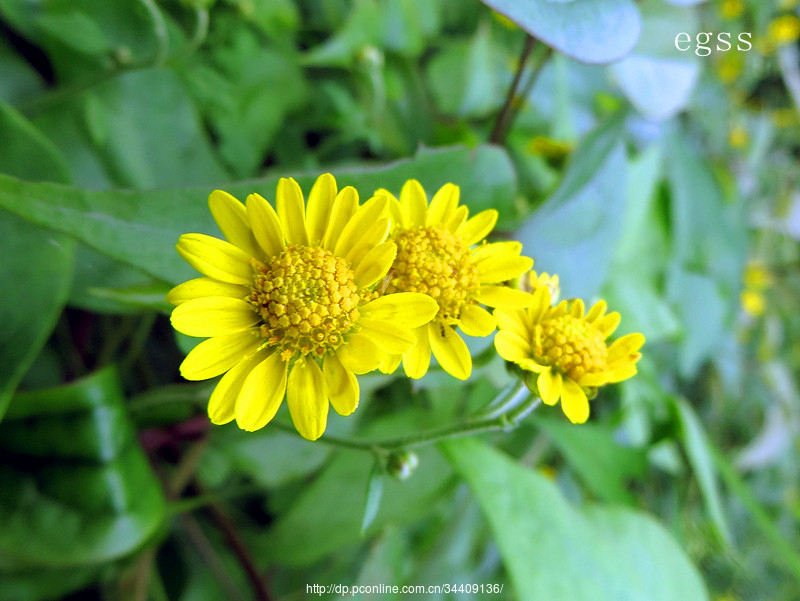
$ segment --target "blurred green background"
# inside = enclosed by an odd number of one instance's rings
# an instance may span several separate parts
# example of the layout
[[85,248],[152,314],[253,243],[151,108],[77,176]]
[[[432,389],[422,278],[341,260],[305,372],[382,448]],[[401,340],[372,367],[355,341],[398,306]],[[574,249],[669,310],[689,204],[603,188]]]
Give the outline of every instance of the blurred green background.
[[[0,0],[0,281],[0,601],[76,600],[293,600],[310,596],[306,585],[452,585],[454,590],[417,598],[601,601],[791,601],[800,599],[800,391],[800,318],[797,311],[800,288],[800,24],[797,1],[713,0],[210,0]],[[165,291],[194,274],[173,251],[181,232],[218,233],[205,201],[216,186],[243,198],[252,191],[273,199],[277,178],[292,175],[308,191],[315,176],[327,170],[366,198],[379,186],[397,193],[406,179],[418,178],[430,194],[447,181],[457,184],[471,213],[491,206],[499,211],[498,236],[522,240],[537,270],[560,274],[562,298],[604,299],[623,315],[620,333],[642,331],[647,339],[638,377],[600,392],[587,425],[570,426],[556,408],[543,408],[513,432],[442,444],[418,451],[419,465],[406,480],[381,471],[371,454],[305,441],[272,425],[254,434],[208,424],[204,409],[213,384],[181,382],[176,368],[193,343],[170,329]],[[373,374],[362,379],[362,405],[351,418],[331,417],[329,433],[362,439],[403,435],[456,421],[489,401],[511,378],[487,340],[471,340],[478,367],[466,384],[435,370],[419,382]],[[458,584],[502,584],[498,594],[472,594]],[[689,51],[676,50],[675,35],[688,33]]]

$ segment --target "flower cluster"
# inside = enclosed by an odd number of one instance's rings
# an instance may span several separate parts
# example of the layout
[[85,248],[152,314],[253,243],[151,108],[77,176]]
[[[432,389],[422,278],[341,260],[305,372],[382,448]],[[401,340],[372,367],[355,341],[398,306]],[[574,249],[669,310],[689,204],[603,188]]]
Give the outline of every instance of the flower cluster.
[[175,286],[166,297],[175,307],[170,318],[175,329],[187,335],[207,338],[189,353],[179,368],[186,379],[201,380],[222,376],[209,399],[208,414],[214,424],[234,422],[247,431],[262,428],[274,417],[285,396],[294,425],[304,438],[317,440],[325,431],[329,405],[342,416],[354,412],[359,401],[358,375],[377,369],[391,374],[401,366],[410,378],[421,378],[429,369],[432,354],[442,369],[461,380],[470,377],[473,359],[461,335],[485,337],[500,329],[494,341],[499,354],[537,377],[525,379],[548,405],[561,399],[564,411],[574,423],[587,420],[588,399],[601,385],[633,376],[643,338],[640,334],[627,335],[608,347],[605,341],[619,322],[618,313],[605,314],[605,303],[598,303],[585,315],[580,299],[551,306],[558,295],[558,277],[531,271],[533,260],[521,255],[522,245],[517,241],[486,242],[499,216],[492,208],[470,217],[468,207],[459,203],[459,187],[446,183],[430,200],[417,180],[406,181],[398,198],[383,188],[362,204],[354,187],[339,189],[331,174],[318,177],[306,200],[294,179],[279,180],[274,207],[258,194],[250,194],[244,204],[226,192],[214,191],[209,198],[210,210],[225,240],[202,234],[183,234],[177,245],[178,253],[203,276]]

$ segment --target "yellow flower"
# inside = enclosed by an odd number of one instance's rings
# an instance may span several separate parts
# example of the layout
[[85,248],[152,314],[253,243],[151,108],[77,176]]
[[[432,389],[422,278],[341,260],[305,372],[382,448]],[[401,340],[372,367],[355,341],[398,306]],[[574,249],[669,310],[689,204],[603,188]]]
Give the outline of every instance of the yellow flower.
[[734,148],[740,149],[745,147],[749,141],[749,136],[747,130],[741,126],[736,126],[730,131],[728,139],[730,145]]
[[730,20],[735,19],[742,15],[745,9],[745,4],[743,0],[724,0],[720,7],[720,15],[722,19]]
[[746,288],[758,291],[762,291],[768,288],[772,281],[772,275],[764,263],[758,260],[750,260],[746,266],[742,276],[742,280]]
[[792,43],[800,37],[800,19],[796,16],[792,14],[788,14],[776,18],[768,25],[767,36],[769,41],[778,46]]
[[766,300],[763,294],[760,292],[749,290],[741,291],[740,298],[740,302],[743,310],[752,317],[758,317],[764,314],[766,306]]
[[391,236],[399,248],[385,291],[386,295],[404,292],[425,293],[438,303],[439,309],[436,315],[425,324],[415,330],[416,344],[409,352],[388,358],[380,368],[387,373],[393,372],[402,361],[405,372],[410,378],[421,378],[429,368],[431,351],[444,370],[459,379],[466,379],[471,375],[472,358],[456,327],[469,336],[489,336],[496,328],[494,317],[479,305],[520,307],[527,306],[533,299],[531,294],[497,284],[517,277],[531,268],[533,260],[519,255],[523,245],[514,241],[475,245],[482,242],[496,224],[498,212],[490,208],[468,219],[468,207],[459,204],[459,187],[448,183],[437,191],[429,205],[425,192],[417,180],[408,180],[403,187],[399,200],[383,189],[375,193],[391,197],[391,209],[395,223]]
[[373,287],[384,278],[396,255],[396,245],[386,239],[389,230],[388,199],[378,195],[359,207],[358,194],[351,186],[338,192],[334,177],[325,173],[314,184],[306,207],[301,189],[293,179],[281,179],[277,187],[277,213],[261,195],[249,194],[245,205],[224,191],[214,191],[208,200],[211,212],[227,241],[202,234],[182,234],[176,247],[179,254],[205,277],[190,280],[172,289],[166,299],[176,306],[170,318],[174,327],[186,335],[210,338],[193,348],[181,365],[181,375],[190,380],[203,380],[224,374],[208,401],[211,422],[222,425],[235,419],[240,428],[251,431],[264,427],[274,416],[286,395],[292,420],[302,436],[315,441],[326,428],[329,401],[342,416],[353,412],[359,401],[359,385],[355,376],[377,368],[385,352],[407,352],[415,342],[411,328],[427,322],[439,309],[427,295],[409,294],[379,298]]
[[520,278],[520,285],[521,289],[533,292],[540,287],[544,286],[550,290],[551,298],[551,302],[557,302],[560,294],[559,276],[555,274],[551,276],[546,272],[537,275],[536,270],[531,270]]
[[723,55],[715,64],[716,70],[720,81],[727,84],[731,83],[738,79],[742,73],[744,68],[744,60],[737,54],[730,55]]
[[538,287],[534,294],[534,304],[526,309],[497,309],[494,313],[499,329],[494,342],[500,356],[515,363],[531,374],[525,380],[547,405],[555,405],[560,399],[564,413],[574,423],[584,423],[589,415],[588,391],[592,397],[599,386],[628,379],[637,373],[635,364],[641,356],[639,350],[644,342],[644,335],[637,333],[623,336],[608,347],[606,340],[618,326],[621,317],[617,312],[606,314],[606,302],[597,302],[584,316],[584,303],[579,299],[552,306],[549,287]]

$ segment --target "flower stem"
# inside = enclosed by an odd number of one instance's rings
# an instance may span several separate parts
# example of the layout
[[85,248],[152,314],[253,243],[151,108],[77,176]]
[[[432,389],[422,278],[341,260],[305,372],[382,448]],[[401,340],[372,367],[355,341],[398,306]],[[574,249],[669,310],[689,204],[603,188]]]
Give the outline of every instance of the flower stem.
[[[387,455],[400,450],[431,445],[442,441],[494,431],[507,431],[518,426],[520,421],[542,404],[540,398],[532,397],[522,381],[517,381],[506,388],[483,410],[462,422],[421,432],[410,436],[370,441],[366,440],[356,440],[325,435],[317,442],[350,449],[368,451],[374,454]],[[285,431],[297,434],[293,426],[273,421],[273,426]]]

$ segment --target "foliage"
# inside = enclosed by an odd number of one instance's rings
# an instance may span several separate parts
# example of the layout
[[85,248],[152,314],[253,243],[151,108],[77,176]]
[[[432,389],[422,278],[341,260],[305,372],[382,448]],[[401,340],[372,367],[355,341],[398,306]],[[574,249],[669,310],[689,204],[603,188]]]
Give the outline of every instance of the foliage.
[[[0,370],[0,601],[67,599],[298,599],[315,583],[358,585],[499,584],[498,599],[704,599],[792,601],[800,584],[800,479],[798,470],[800,327],[795,304],[800,292],[798,138],[800,111],[796,2],[623,0],[117,0],[103,2],[0,0],[0,237],[3,241]],[[293,176],[306,190],[326,170],[367,197],[378,187],[398,194],[406,179],[418,179],[429,194],[451,181],[472,214],[491,207],[499,212],[498,238],[519,239],[538,270],[559,274],[563,298],[604,299],[622,315],[621,333],[643,332],[647,340],[637,377],[600,392],[587,425],[571,425],[553,408],[486,418],[486,405],[518,376],[495,356],[489,340],[469,339],[476,369],[465,384],[434,367],[421,381],[370,373],[361,380],[361,405],[351,418],[331,417],[326,435],[314,444],[293,436],[285,408],[268,428],[250,434],[230,425],[210,428],[205,409],[213,385],[181,382],[177,367],[194,342],[170,329],[164,296],[172,285],[195,276],[173,249],[182,232],[218,233],[205,200],[219,187],[242,199],[254,191],[272,201],[279,177]],[[674,35],[681,32],[752,32],[752,51],[714,49],[708,56],[675,50]],[[410,435],[471,423],[474,437],[411,448]],[[471,599],[458,589],[429,599]],[[363,442],[401,438],[393,447]]]

